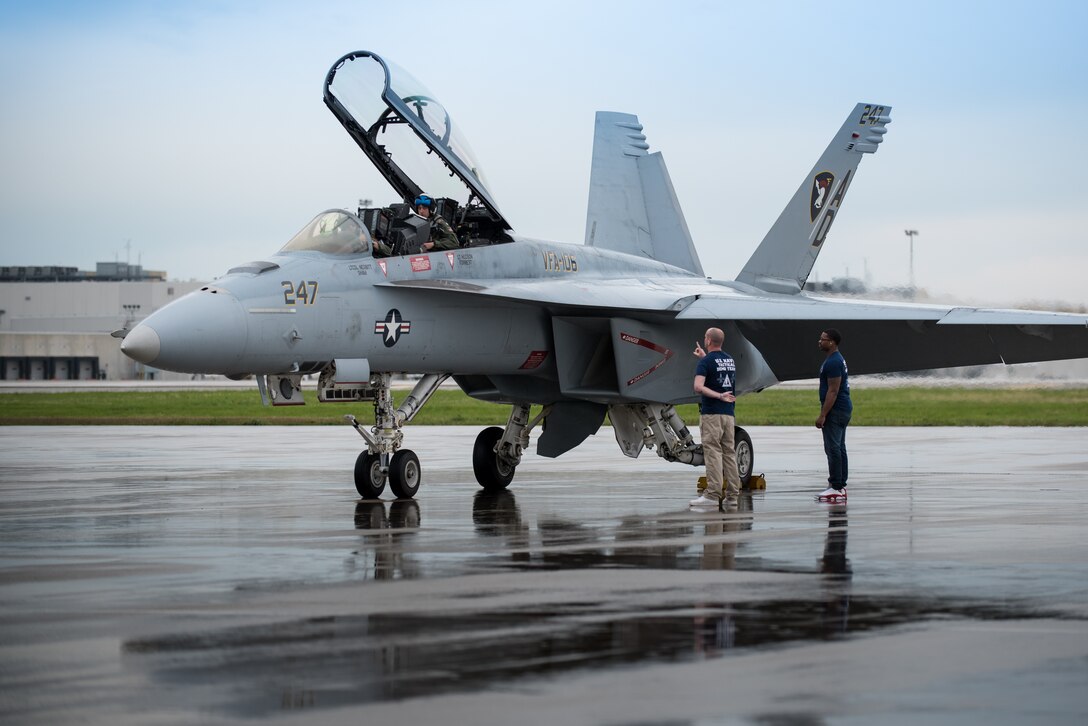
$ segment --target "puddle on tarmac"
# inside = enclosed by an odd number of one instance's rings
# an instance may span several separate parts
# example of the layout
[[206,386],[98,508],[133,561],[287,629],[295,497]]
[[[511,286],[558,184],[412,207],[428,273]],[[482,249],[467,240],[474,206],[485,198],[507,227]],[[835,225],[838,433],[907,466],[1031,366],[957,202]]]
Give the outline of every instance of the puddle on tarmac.
[[880,629],[934,619],[1017,619],[1055,616],[1026,608],[1021,611],[982,605],[913,600],[877,600],[843,594],[824,600],[778,600],[737,603],[691,603],[660,606],[654,613],[584,603],[466,614],[426,615],[383,614],[334,616],[128,641],[124,646],[126,666],[147,674],[161,695],[191,693],[194,687],[210,692],[213,710],[249,717],[267,715],[285,709],[334,707],[442,694],[518,687],[520,680],[643,663],[688,661],[723,657],[753,649],[855,636]]
[[511,493],[477,495],[472,510],[473,535],[488,540],[486,548],[462,543],[454,551],[435,551],[419,543],[421,514],[416,502],[359,502],[353,522],[363,541],[352,557],[369,580],[448,576],[480,571],[607,568],[724,569],[822,573],[823,592],[811,598],[709,603],[677,591],[653,603],[584,602],[493,610],[485,593],[462,600],[472,611],[413,615],[390,613],[323,617],[131,640],[123,645],[125,666],[149,678],[161,703],[175,696],[190,704],[196,688],[208,710],[255,718],[284,710],[328,708],[443,694],[526,687],[534,678],[563,676],[640,664],[711,659],[766,648],[860,636],[874,631],[939,619],[1025,619],[1062,616],[1023,602],[948,597],[852,596],[846,508],[829,508],[821,549],[805,556],[805,563],[763,560],[758,549],[744,557],[745,543],[727,535],[753,529],[751,511],[706,517],[685,514],[630,518],[597,526],[550,516],[526,523]]

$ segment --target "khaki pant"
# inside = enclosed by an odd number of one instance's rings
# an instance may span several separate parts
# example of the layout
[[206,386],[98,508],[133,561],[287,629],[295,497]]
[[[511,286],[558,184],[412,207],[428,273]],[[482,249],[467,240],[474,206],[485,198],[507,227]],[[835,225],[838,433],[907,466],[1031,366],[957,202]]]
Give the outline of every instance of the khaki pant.
[[734,500],[738,498],[740,489],[740,480],[734,448],[734,432],[735,420],[733,416],[713,414],[700,415],[700,433],[706,469],[707,486],[703,496],[721,501],[723,497],[723,480],[728,484],[727,496]]

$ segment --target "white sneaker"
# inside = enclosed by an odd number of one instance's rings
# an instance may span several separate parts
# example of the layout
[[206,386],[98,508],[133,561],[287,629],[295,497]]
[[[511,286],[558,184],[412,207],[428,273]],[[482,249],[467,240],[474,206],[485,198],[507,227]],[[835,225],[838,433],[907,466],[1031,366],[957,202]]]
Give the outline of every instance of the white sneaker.
[[831,487],[829,487],[814,497],[820,501],[826,501],[847,500],[847,491],[845,486],[841,490],[837,490]]
[[716,509],[719,507],[719,501],[714,498],[709,498],[705,496],[700,496],[700,497],[689,502],[689,506],[692,508],[697,508],[712,507]]

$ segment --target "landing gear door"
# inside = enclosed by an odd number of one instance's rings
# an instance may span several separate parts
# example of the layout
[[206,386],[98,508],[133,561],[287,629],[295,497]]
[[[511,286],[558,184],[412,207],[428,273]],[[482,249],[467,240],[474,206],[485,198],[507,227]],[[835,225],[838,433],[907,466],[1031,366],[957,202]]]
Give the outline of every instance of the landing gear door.
[[268,375],[267,380],[267,390],[270,394],[272,406],[304,405],[305,401],[302,394],[301,383],[301,375],[292,374],[290,375]]

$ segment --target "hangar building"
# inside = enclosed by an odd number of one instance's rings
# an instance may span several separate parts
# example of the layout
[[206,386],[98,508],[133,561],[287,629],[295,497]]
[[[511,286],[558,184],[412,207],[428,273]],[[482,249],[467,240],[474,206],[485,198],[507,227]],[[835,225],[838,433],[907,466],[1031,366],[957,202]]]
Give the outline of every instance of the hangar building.
[[109,334],[124,327],[129,329],[162,306],[206,284],[201,281],[167,281],[164,272],[145,272],[140,266],[123,263],[98,263],[95,273],[81,272],[73,267],[0,267],[0,380],[92,380],[172,379],[181,375],[161,371],[135,362],[121,354],[118,339]]

